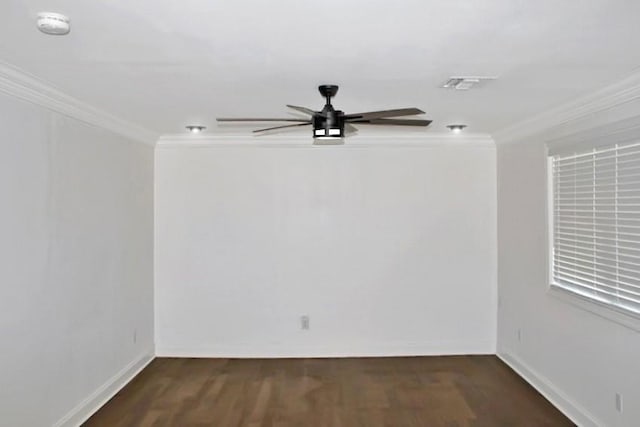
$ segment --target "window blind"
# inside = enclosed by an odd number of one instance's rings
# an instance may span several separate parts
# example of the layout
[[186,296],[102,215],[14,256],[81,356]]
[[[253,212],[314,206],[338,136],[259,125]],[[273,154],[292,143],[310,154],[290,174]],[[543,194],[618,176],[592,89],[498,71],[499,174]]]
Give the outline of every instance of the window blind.
[[552,180],[553,203],[552,210],[552,286],[557,286],[585,297],[633,314],[640,315],[640,142],[598,147],[550,157]]

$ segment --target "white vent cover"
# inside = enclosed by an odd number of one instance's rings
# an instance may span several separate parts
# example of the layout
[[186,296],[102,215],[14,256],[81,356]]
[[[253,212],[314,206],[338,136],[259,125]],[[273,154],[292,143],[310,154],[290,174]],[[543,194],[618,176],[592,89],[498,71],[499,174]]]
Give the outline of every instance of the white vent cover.
[[453,76],[448,79],[441,87],[443,88],[461,90],[468,90],[472,88],[483,81],[488,80],[494,80],[498,77],[490,76]]
[[40,12],[37,17],[37,26],[40,31],[46,34],[53,35],[64,35],[69,33],[70,29],[70,25],[69,18],[66,16],[58,13],[48,12]]

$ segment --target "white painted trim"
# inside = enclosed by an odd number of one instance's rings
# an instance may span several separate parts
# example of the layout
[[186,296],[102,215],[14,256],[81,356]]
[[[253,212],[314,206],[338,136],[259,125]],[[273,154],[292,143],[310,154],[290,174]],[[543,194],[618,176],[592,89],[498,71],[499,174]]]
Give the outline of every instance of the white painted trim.
[[537,372],[515,356],[506,352],[502,352],[497,354],[499,358],[539,392],[558,409],[580,427],[604,427],[607,425],[599,420],[584,408],[575,402],[562,391],[557,388],[549,379]]
[[552,158],[549,154],[548,146],[545,146],[545,151],[546,161],[545,165],[546,169],[546,209],[545,226],[547,231],[546,236],[547,239],[546,244],[546,276],[550,284],[553,280],[553,270],[554,248],[555,233],[554,226],[555,219],[554,214],[555,206],[553,182]]
[[545,111],[545,112],[492,133],[492,135],[497,143],[507,143],[515,141],[556,128],[572,121],[587,117],[636,100],[640,99],[640,72],[636,72],[623,80],[575,100]]
[[305,345],[293,347],[289,345],[259,345],[254,344],[193,347],[187,348],[156,346],[156,357],[207,358],[332,358],[355,357],[394,357],[417,356],[468,355],[486,355],[495,354],[495,346],[493,342],[479,342],[458,341],[454,342],[414,343],[381,343],[377,344],[365,343],[344,345],[342,349],[331,349],[324,346],[309,346]]
[[563,302],[588,312],[602,318],[613,322],[637,332],[640,332],[640,315],[624,309],[625,308],[619,308],[606,302],[601,302],[593,298],[582,295],[578,292],[573,291],[565,288],[560,285],[554,284],[552,279],[547,290],[547,294],[554,297]]
[[78,120],[113,132],[139,142],[154,145],[157,139],[157,134],[139,126],[132,124],[110,114],[95,108],[77,99],[67,95],[36,77],[6,63],[0,62],[0,92],[4,93],[35,104],[61,114]]
[[274,148],[291,147],[321,149],[337,148],[338,149],[368,147],[376,146],[401,148],[406,147],[432,147],[447,145],[461,146],[466,145],[488,147],[494,147],[494,140],[487,134],[453,135],[448,133],[446,134],[406,135],[380,135],[356,136],[348,137],[343,145],[326,145],[318,146],[312,145],[312,137],[297,135],[269,135],[259,136],[234,134],[230,135],[217,134],[211,135],[163,135],[158,139],[157,148],[203,147],[221,146],[226,147],[236,147],[240,146]]
[[74,427],[79,426],[83,423],[125,386],[149,364],[155,357],[149,353],[134,360],[106,382],[54,424],[54,427]]
[[593,132],[581,132],[545,142],[546,170],[547,181],[546,186],[547,195],[546,203],[547,253],[546,272],[548,283],[547,294],[552,296],[564,302],[640,333],[640,315],[597,299],[589,297],[555,283],[553,275],[554,241],[554,195],[552,165],[552,157],[557,154],[579,146],[583,146],[582,150],[592,147],[635,141],[640,134],[640,117],[634,117],[605,125],[597,126]]
[[585,151],[601,147],[612,147],[617,144],[636,143],[640,137],[640,116],[633,116],[633,117],[607,122],[609,123],[596,125],[585,131],[585,130],[570,133],[554,138],[545,138],[545,147],[547,152],[547,156],[553,156],[567,154],[572,154],[576,152]]

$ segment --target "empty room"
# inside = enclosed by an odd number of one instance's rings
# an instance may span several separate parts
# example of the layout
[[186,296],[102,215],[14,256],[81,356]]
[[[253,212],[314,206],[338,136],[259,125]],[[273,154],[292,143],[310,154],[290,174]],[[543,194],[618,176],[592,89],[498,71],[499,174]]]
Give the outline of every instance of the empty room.
[[0,427],[290,427],[640,427],[640,2],[633,0],[403,0],[245,1],[1,0],[4,24],[0,30],[0,339]]

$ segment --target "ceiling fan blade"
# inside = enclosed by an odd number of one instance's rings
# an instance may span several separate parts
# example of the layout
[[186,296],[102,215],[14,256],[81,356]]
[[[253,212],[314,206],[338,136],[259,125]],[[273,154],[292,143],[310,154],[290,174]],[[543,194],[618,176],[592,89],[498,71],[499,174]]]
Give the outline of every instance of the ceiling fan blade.
[[373,120],[352,121],[351,123],[365,124],[380,125],[387,125],[410,126],[429,126],[432,122],[432,120],[427,120],[405,119],[371,119]]
[[253,129],[253,133],[256,133],[268,131],[279,129],[289,128],[303,126],[311,125],[311,122],[307,122],[303,123],[299,123],[288,125],[279,126],[254,130]]
[[345,123],[344,126],[345,133],[354,133],[358,132],[358,129],[356,127],[349,123]]
[[287,107],[298,111],[312,116],[316,113],[314,110],[304,107],[291,105],[287,104]]
[[367,120],[383,118],[390,117],[397,117],[413,115],[423,114],[425,112],[417,108],[405,108],[403,109],[399,109],[376,111],[353,114],[348,114],[344,116],[346,120],[350,121],[359,120]]
[[309,122],[309,119],[303,119],[281,118],[216,118],[216,121],[221,122],[280,122]]

